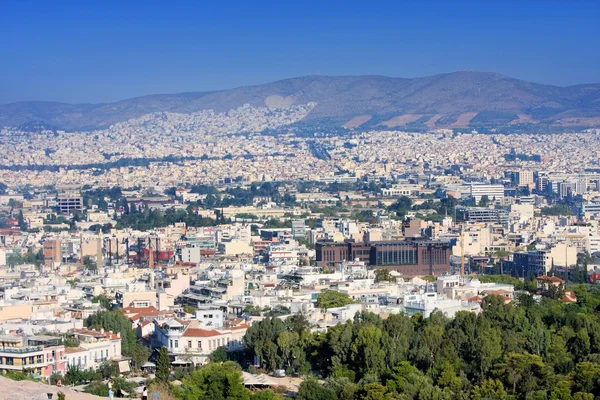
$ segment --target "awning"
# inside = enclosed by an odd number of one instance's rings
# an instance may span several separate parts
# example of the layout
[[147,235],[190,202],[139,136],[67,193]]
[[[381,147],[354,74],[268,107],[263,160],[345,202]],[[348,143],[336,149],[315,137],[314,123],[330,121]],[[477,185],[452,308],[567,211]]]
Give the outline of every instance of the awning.
[[119,361],[118,364],[119,369],[120,373],[129,372],[130,372],[130,368],[129,361]]

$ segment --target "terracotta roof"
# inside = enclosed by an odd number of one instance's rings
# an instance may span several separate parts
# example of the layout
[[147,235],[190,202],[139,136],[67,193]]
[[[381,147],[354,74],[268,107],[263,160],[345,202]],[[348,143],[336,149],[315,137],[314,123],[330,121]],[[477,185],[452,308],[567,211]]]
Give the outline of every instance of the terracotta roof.
[[242,329],[246,329],[250,327],[247,323],[245,323],[243,324],[231,327],[228,329],[235,330]]
[[565,281],[563,279],[553,276],[540,276],[536,279],[539,281],[549,281],[555,283],[561,283]]
[[512,292],[501,289],[497,289],[499,290],[487,290],[482,292],[482,293],[489,294],[498,295],[502,296],[503,295],[512,294]]
[[120,340],[121,338],[116,334],[112,333],[109,331],[102,332],[100,331],[88,329],[72,329],[71,332],[81,335],[91,336],[97,338],[104,338],[112,340]]
[[151,306],[147,307],[138,307],[140,308],[132,307],[126,307],[122,308],[122,311],[126,313],[131,313],[136,314],[150,312],[156,312],[158,311],[155,307]]
[[67,354],[71,354],[81,352],[86,351],[86,349],[79,347],[74,348],[66,347],[65,349],[65,353]]
[[565,295],[561,300],[561,301],[569,303],[572,303],[577,301],[577,297],[574,292],[570,291],[567,291],[566,290]]
[[213,330],[207,330],[199,328],[189,328],[184,331],[184,332],[182,336],[185,337],[207,337],[220,336],[221,334],[220,332]]

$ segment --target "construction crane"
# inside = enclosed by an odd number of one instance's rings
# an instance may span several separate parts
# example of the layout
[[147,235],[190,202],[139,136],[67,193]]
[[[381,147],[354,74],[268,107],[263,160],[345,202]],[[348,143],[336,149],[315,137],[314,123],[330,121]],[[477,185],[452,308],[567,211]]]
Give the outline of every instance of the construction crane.
[[463,224],[461,227],[461,265],[460,274],[461,278],[464,278],[465,268],[465,254],[464,249],[465,237],[464,233],[465,229]]

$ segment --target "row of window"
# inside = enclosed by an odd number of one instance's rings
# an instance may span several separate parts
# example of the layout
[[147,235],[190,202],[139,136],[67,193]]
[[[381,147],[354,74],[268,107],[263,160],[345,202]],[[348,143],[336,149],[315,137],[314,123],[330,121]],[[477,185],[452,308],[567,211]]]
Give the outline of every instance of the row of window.
[[[211,351],[219,347],[223,346],[232,347],[240,343],[237,341],[231,341],[230,338],[220,338],[216,339],[208,340],[208,350]],[[170,339],[169,347],[175,349],[179,348],[179,339]],[[202,351],[202,342],[200,339],[197,343],[197,350]],[[187,342],[187,349],[193,349],[193,343],[191,340]]]

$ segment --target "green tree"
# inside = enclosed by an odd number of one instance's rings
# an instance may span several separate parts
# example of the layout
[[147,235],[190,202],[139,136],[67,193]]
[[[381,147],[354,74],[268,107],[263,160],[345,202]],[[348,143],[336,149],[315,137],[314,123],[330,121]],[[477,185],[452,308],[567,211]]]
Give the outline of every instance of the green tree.
[[131,324],[127,318],[118,310],[111,310],[109,311],[101,311],[90,316],[86,321],[86,325],[92,329],[110,331],[121,334],[122,353],[126,356],[131,356],[133,348],[137,344],[137,338],[136,331],[132,329]]
[[270,370],[277,369],[281,364],[281,358],[279,354],[279,350],[277,344],[277,339],[282,332],[286,330],[284,322],[277,318],[266,317],[265,319],[252,325],[247,331],[243,338],[243,343],[245,347],[251,350],[258,359],[260,365],[264,368]]
[[382,330],[371,324],[367,324],[359,329],[358,333],[351,347],[351,357],[354,363],[356,371],[363,376],[370,374],[377,376],[384,371],[385,359],[385,351],[381,348]]
[[83,266],[88,270],[92,271],[96,271],[98,268],[96,261],[95,262],[91,256],[84,256],[83,260],[82,261]]
[[325,387],[318,382],[315,378],[309,377],[304,380],[298,387],[298,393],[296,399],[299,400],[335,400],[337,399],[335,391],[333,389]]
[[600,365],[590,362],[581,362],[576,365],[573,374],[573,380],[575,384],[575,388],[579,391],[588,393],[592,393],[596,395],[600,395]]
[[488,196],[487,195],[483,195],[480,200],[479,202],[479,206],[481,207],[485,207],[489,206],[490,202],[490,200]]
[[151,354],[151,350],[149,348],[138,343],[135,343],[131,349],[130,355],[134,364],[140,367],[148,361]]
[[544,366],[542,359],[538,356],[527,353],[520,354],[516,353],[508,353],[505,357],[503,363],[498,366],[499,370],[503,372],[506,380],[512,387],[512,393],[516,395],[518,385],[524,377],[531,376],[538,371],[540,371]]
[[488,378],[490,379],[485,379],[478,385],[474,386],[471,394],[473,400],[503,400],[508,397],[503,385],[500,380],[494,379]]
[[337,291],[329,290],[325,290],[318,295],[317,300],[317,307],[323,310],[327,309],[332,308],[342,307],[346,305],[356,303],[354,300],[347,295]]
[[189,400],[208,399],[213,400],[250,400],[250,391],[244,387],[240,366],[233,362],[229,361],[224,363],[211,363],[193,372],[189,378],[183,379],[183,387],[184,399]]
[[228,358],[227,351],[225,346],[220,346],[212,352],[210,356],[210,360],[214,362],[224,362],[228,360]]
[[330,389],[335,392],[336,396],[339,400],[354,400],[356,394],[359,388],[359,386],[353,382],[350,378],[346,377],[329,377],[325,383],[325,387]]
[[283,400],[284,398],[280,395],[276,394],[270,390],[260,390],[260,391],[252,393],[250,399],[253,400]]
[[413,336],[414,338],[414,326],[410,318],[403,314],[391,315],[383,322],[382,346],[385,351],[385,356],[386,370],[391,371],[401,361],[406,361]]
[[162,346],[159,351],[158,360],[157,358],[156,378],[159,382],[166,383],[170,375],[171,363],[167,348]]
[[189,305],[184,305],[183,309],[186,314],[194,314],[197,310],[198,309],[194,307]]
[[19,230],[25,231],[27,229],[28,225],[24,218],[22,210],[19,210],[18,219]]
[[389,269],[382,268],[384,269],[379,269],[375,270],[375,281],[378,282],[395,282],[395,278],[391,275],[391,273]]

